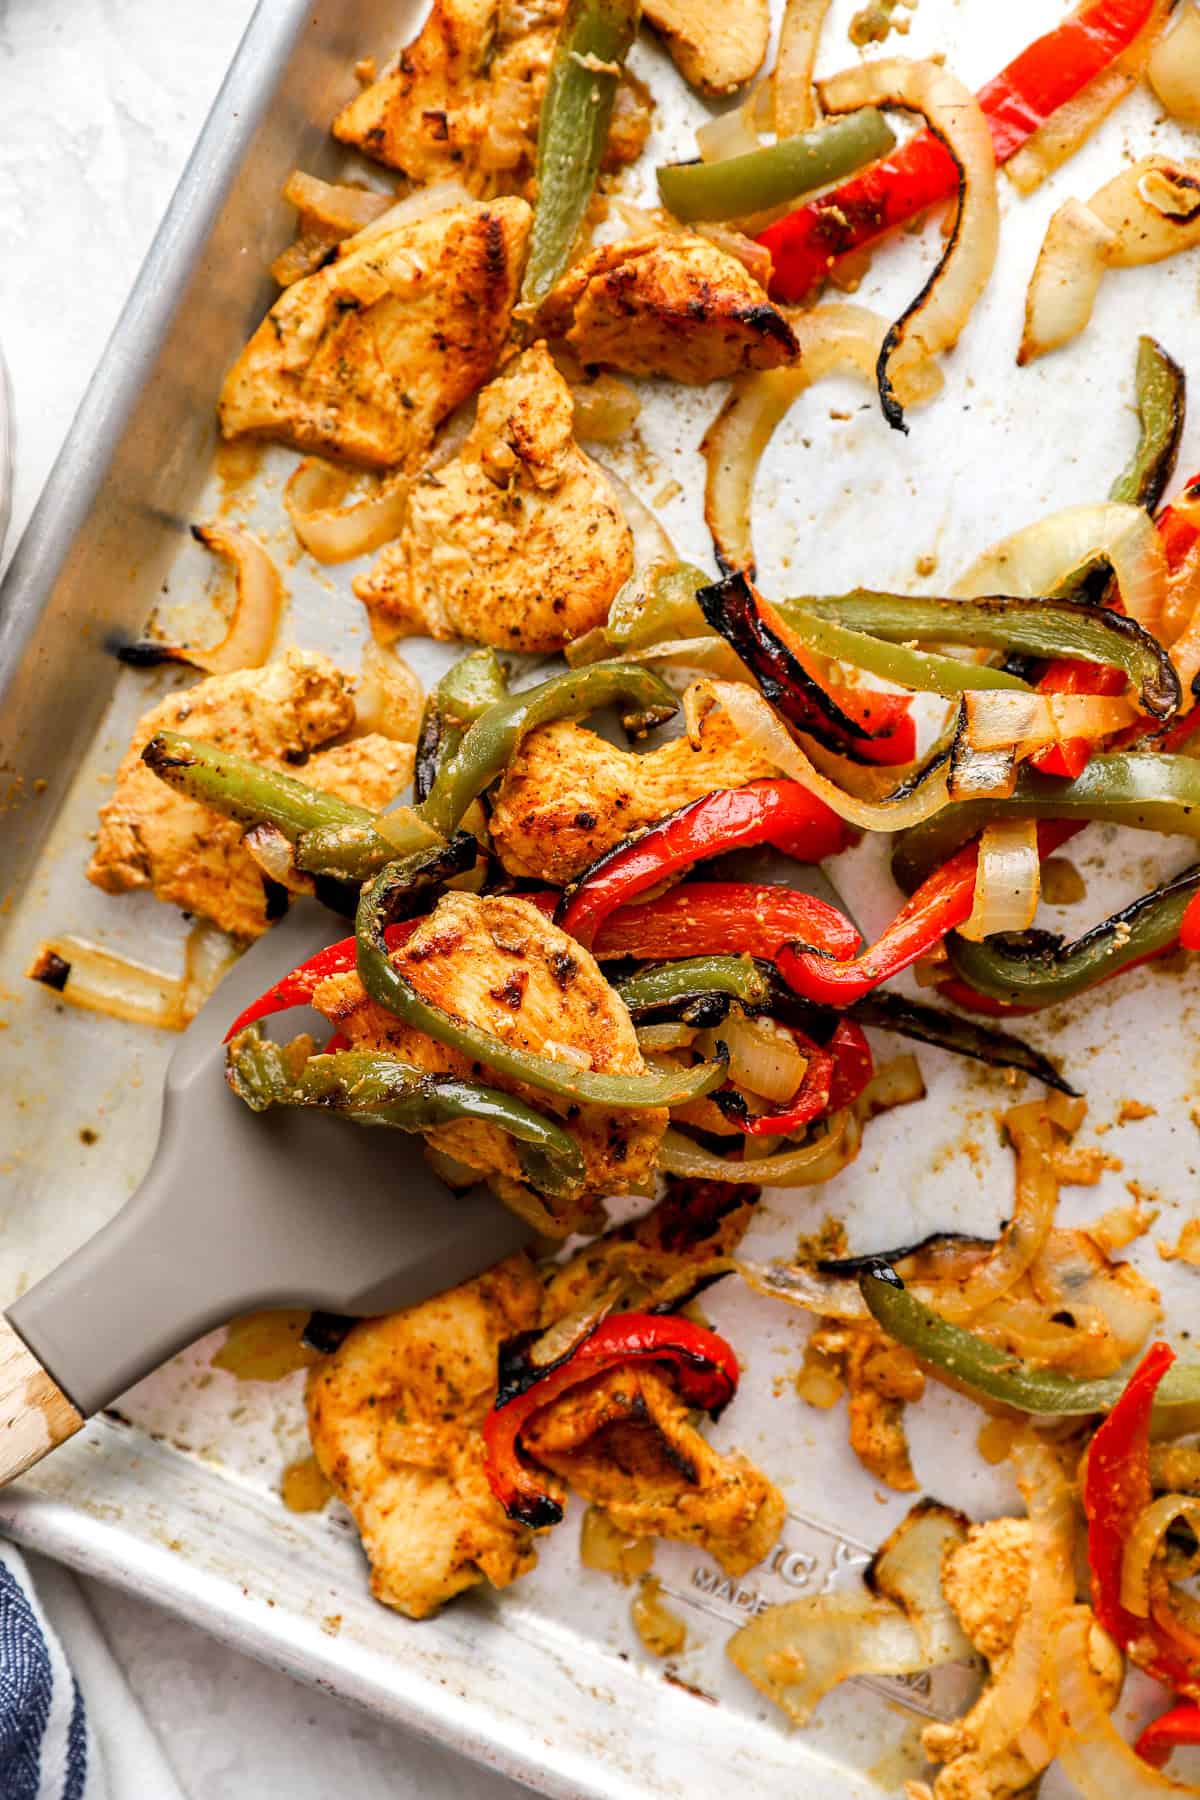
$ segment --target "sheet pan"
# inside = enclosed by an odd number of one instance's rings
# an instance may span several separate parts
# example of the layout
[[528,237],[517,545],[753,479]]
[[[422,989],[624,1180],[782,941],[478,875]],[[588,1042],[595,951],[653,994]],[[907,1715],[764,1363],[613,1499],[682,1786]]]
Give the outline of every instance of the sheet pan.
[[[831,1800],[900,1789],[922,1718],[959,1707],[971,1674],[949,1670],[930,1683],[845,1688],[822,1705],[814,1729],[790,1738],[721,1655],[727,1628],[773,1599],[849,1581],[909,1502],[875,1487],[844,1446],[844,1418],[804,1408],[791,1386],[807,1329],[802,1318],[728,1288],[713,1293],[708,1313],[746,1352],[746,1386],[718,1433],[763,1461],[788,1494],[793,1517],[769,1563],[737,1583],[680,1547],[659,1549],[655,1568],[688,1621],[688,1649],[665,1668],[646,1657],[629,1624],[627,1591],[577,1565],[577,1506],[530,1578],[500,1597],[475,1593],[418,1627],[373,1604],[353,1530],[340,1510],[293,1516],[278,1501],[280,1471],[303,1447],[299,1381],[244,1383],[210,1365],[218,1333],[142,1385],[0,1501],[3,1528],[79,1567],[139,1589],[249,1652],[442,1739],[548,1793],[615,1799],[732,1789],[783,1796],[803,1781]],[[0,595],[0,852],[3,870],[0,1072],[7,1098],[0,1147],[0,1297],[18,1293],[118,1208],[148,1163],[167,1039],[67,1009],[21,978],[31,945],[46,932],[73,928],[169,969],[181,959],[184,922],[150,900],[103,897],[81,880],[95,814],[135,718],[180,676],[119,670],[107,648],[117,635],[212,604],[213,574],[187,527],[220,506],[262,532],[285,567],[293,598],[284,636],[357,662],[363,619],[348,590],[356,566],[322,572],[297,553],[278,503],[291,456],[268,450],[248,483],[214,462],[213,404],[223,369],[273,296],[265,264],[291,231],[278,189],[295,164],[329,177],[346,165],[325,130],[364,52],[386,55],[416,24],[418,10],[365,0],[334,7],[262,1]],[[888,433],[870,393],[846,380],[825,382],[799,402],[770,449],[757,497],[756,528],[768,591],[829,590],[858,581],[934,592],[988,542],[1056,506],[1101,497],[1133,442],[1132,377],[1136,332],[1151,328],[1184,364],[1200,370],[1195,258],[1110,278],[1085,338],[1025,372],[1013,366],[1023,290],[1049,210],[1070,192],[1086,196],[1129,154],[1188,145],[1138,94],[1048,188],[1026,202],[1005,191],[1001,263],[933,406],[912,416],[909,439]],[[1194,1319],[1197,1273],[1156,1255],[1194,1209],[1198,1132],[1195,980],[1147,970],[1029,1029],[1082,1079],[1100,1140],[1120,1161],[1097,1188],[1065,1191],[1064,1221],[1092,1218],[1138,1182],[1161,1209],[1157,1229],[1130,1254],[1160,1287],[1176,1328]],[[773,1197],[755,1228],[754,1253],[781,1252],[835,1211],[858,1250],[910,1240],[937,1226],[990,1231],[1009,1210],[1012,1177],[993,1117],[1015,1092],[997,1076],[921,1051],[930,1100],[872,1125],[860,1160],[832,1192]],[[721,398],[717,388],[658,395],[646,387],[638,443],[611,461],[653,503],[684,554],[708,562],[697,445]],[[977,1411],[940,1390],[909,1414],[915,1464],[924,1487],[979,1517],[1015,1503],[1008,1477],[976,1454]],[[1035,0],[924,0],[899,51],[939,51],[978,84],[1048,22]],[[1089,888],[1081,908],[1047,909],[1048,922],[1072,932],[1192,858],[1190,846],[1093,831],[1071,850]],[[687,151],[700,108],[651,44],[636,56],[660,103],[648,162]],[[854,298],[892,315],[915,289],[939,241],[932,230],[892,246]],[[895,897],[869,845],[845,862],[844,891],[867,930],[885,919]],[[826,70],[849,61],[850,0],[834,0],[821,57]],[[426,678],[444,667],[447,653],[421,644],[411,658]],[[1118,1122],[1127,1098],[1156,1109],[1140,1121]],[[1200,433],[1189,427],[1180,473],[1195,467]]]

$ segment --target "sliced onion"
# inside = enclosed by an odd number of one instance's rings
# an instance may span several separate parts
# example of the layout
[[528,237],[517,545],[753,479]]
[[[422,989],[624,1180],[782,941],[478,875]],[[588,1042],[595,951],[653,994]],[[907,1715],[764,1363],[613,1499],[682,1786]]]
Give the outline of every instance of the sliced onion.
[[1116,242],[1109,262],[1116,267],[1133,267],[1164,260],[1200,242],[1200,163],[1154,155],[1132,165],[1098,191],[1089,202],[1092,211],[1114,232]]
[[423,706],[423,691],[419,680],[407,663],[390,649],[382,647],[371,638],[363,646],[360,674],[355,693],[356,731],[357,735],[376,734],[398,742],[415,743],[418,736]]
[[[1034,1293],[1048,1312],[1085,1313],[1091,1309],[1103,1320],[1106,1336],[1103,1348],[1106,1367],[1095,1366],[1094,1373],[1107,1373],[1141,1350],[1163,1313],[1157,1291],[1130,1262],[1112,1263],[1096,1241],[1094,1223],[1087,1231],[1062,1229],[1053,1231],[1029,1272]],[[1150,1220],[1142,1220],[1139,1228],[1145,1230]]]
[[772,81],[775,131],[781,139],[810,130],[818,120],[813,84],[813,76],[820,35],[831,0],[786,0]]
[[1162,1545],[1167,1532],[1176,1519],[1183,1518],[1200,1537],[1200,1497],[1171,1493],[1159,1497],[1142,1511],[1125,1546],[1122,1564],[1120,1598],[1122,1607],[1141,1618],[1149,1617],[1151,1609],[1150,1581],[1152,1564]]
[[999,244],[999,218],[992,137],[978,100],[959,79],[935,63],[888,58],[847,70],[819,85],[819,96],[827,112],[844,113],[869,105],[902,107],[918,112],[952,157],[959,172],[959,200],[954,225],[935,270],[918,295],[889,330],[879,357],[878,378],[881,403],[889,424],[905,430],[903,407],[895,391],[889,369],[938,355],[956,344],[972,309],[989,281]]
[[626,382],[608,372],[601,372],[593,380],[570,382],[574,413],[574,432],[578,440],[608,443],[619,442],[630,434],[640,414],[640,400],[636,391]]
[[623,479],[604,463],[593,457],[594,465],[600,469],[612,489],[632,534],[634,567],[631,580],[637,581],[654,565],[664,563],[677,565],[681,560],[667,531],[655,514]]
[[742,684],[705,678],[691,685],[684,697],[686,722],[690,739],[696,747],[700,742],[700,720],[716,705],[726,710],[741,737],[781,771],[824,801],[841,819],[863,830],[899,831],[933,816],[948,804],[946,762],[932,764],[911,784],[904,783],[881,800],[866,800],[850,794],[819,772],[760,693]]
[[636,1033],[640,1049],[645,1053],[663,1053],[676,1049],[690,1047],[696,1036],[696,1029],[679,1021],[666,1021],[638,1027]]
[[1074,339],[1088,324],[1115,239],[1112,231],[1086,204],[1071,198],[1055,212],[1049,223],[1026,295],[1023,333],[1016,361],[1022,366]]
[[1099,740],[1135,722],[1137,711],[1124,697],[1026,692],[1013,689],[979,689],[964,694],[962,703],[965,735],[970,748],[980,751],[1014,749],[1019,760],[1063,739]]
[[721,1180],[737,1184],[750,1183],[783,1188],[813,1185],[828,1179],[844,1147],[851,1114],[840,1113],[829,1115],[827,1133],[798,1149],[785,1150],[753,1162],[730,1161],[713,1154],[674,1128],[668,1128],[661,1144],[658,1167],[665,1173],[699,1180]]
[[106,1016],[167,1030],[182,1030],[210,995],[238,952],[228,936],[208,924],[189,933],[183,976],[173,977],[80,937],[68,933],[40,942],[27,975],[53,989],[68,1004]]
[[1091,1638],[1101,1630],[1089,1608],[1077,1605],[1060,1614],[1049,1643],[1053,1698],[1067,1728],[1057,1751],[1064,1769],[1084,1800],[1160,1800],[1165,1795],[1194,1796],[1197,1790],[1153,1769],[1137,1755],[1115,1728],[1098,1679],[1091,1668]]
[[930,1668],[951,1661],[970,1661],[973,1650],[944,1594],[942,1572],[946,1555],[966,1540],[967,1530],[964,1516],[932,1500],[920,1500],[889,1536],[873,1558],[866,1579],[874,1592],[892,1601],[910,1618],[925,1646]]
[[235,569],[236,589],[234,605],[223,638],[211,648],[197,648],[189,643],[173,644],[154,638],[143,640],[122,653],[127,659],[143,665],[155,662],[181,662],[214,675],[261,667],[267,660],[277,632],[285,591],[274,563],[262,545],[248,531],[221,522],[192,527],[192,536],[215,554],[231,561]]
[[1186,0],[1175,22],[1159,40],[1150,54],[1146,72],[1151,86],[1167,113],[1175,118],[1192,125],[1200,124],[1200,4],[1195,0]]
[[310,273],[328,259],[333,247],[378,218],[388,209],[394,197],[351,185],[328,183],[297,169],[291,172],[281,197],[298,210],[298,226],[296,240],[270,265],[273,278],[284,287]]
[[456,206],[474,204],[474,198],[461,183],[451,179],[416,189],[393,204],[384,212],[342,243],[339,254],[343,256],[361,248],[365,244],[400,227]]
[[[736,379],[725,403],[700,445],[706,462],[705,515],[719,558],[726,570],[754,570],[751,520],[753,491],[759,464],[774,431],[801,393],[818,380],[837,372],[853,373],[874,386],[878,359],[889,327],[882,316],[858,305],[835,303],[806,312],[790,309],[786,316],[801,346],[798,360],[787,368],[753,373]],[[914,361],[896,371],[895,386],[904,406],[921,405],[935,396],[943,385],[940,371],[927,361]]]
[[1075,154],[1108,116],[1139,83],[1152,48],[1176,0],[1153,0],[1146,22],[1128,46],[1077,93],[1047,118],[1005,164],[1005,173],[1022,194],[1030,193]]
[[[809,1060],[798,1048],[793,1034],[771,1019],[751,1019],[732,1016],[710,1034],[714,1040],[718,1037],[726,1044],[729,1054],[729,1078],[736,1086],[777,1105],[791,1099],[802,1084]],[[708,1054],[708,1033],[700,1042]]]
[[1166,560],[1158,532],[1142,507],[1112,503],[1073,506],[1047,516],[994,545],[972,565],[953,591],[962,598],[1002,595],[1029,598],[1049,595],[1062,579],[1098,555],[1112,564],[1126,611],[1152,635],[1159,621],[1166,585]]
[[1018,776],[1016,750],[1010,747],[985,751],[975,748],[968,739],[965,711],[960,707],[957,725],[951,751],[948,792],[951,801],[961,801],[1010,797],[1015,790]]
[[316,560],[324,564],[336,564],[374,551],[399,533],[407,515],[411,482],[401,475],[376,476],[327,463],[316,457],[305,457],[295,469],[284,488],[284,505],[301,544]]
[[1040,866],[1036,820],[1005,820],[985,826],[980,841],[972,912],[959,929],[962,936],[974,942],[1001,932],[1026,930],[1032,925],[1040,895]]
[[255,863],[269,880],[293,892],[315,892],[315,884],[312,877],[298,868],[295,859],[295,846],[278,828],[268,822],[260,822],[245,832],[241,842]]
[[762,146],[754,121],[757,104],[756,97],[752,94],[749,100],[711,118],[696,130],[695,139],[701,160],[706,163],[721,161],[757,150]]

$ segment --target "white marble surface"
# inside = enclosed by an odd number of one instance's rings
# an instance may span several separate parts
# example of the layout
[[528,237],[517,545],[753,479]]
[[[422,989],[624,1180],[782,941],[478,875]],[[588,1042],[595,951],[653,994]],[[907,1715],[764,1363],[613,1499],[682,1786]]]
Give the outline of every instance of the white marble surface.
[[[11,374],[17,447],[10,553],[44,480],[248,18],[253,0],[5,0],[0,0],[0,337]],[[525,1790],[253,1663],[124,1593],[86,1582],[85,1595],[190,1800],[327,1800],[332,1794],[354,1794],[357,1800],[451,1795],[460,1800],[513,1800]],[[120,1792],[112,1800],[158,1800],[153,1794]]]

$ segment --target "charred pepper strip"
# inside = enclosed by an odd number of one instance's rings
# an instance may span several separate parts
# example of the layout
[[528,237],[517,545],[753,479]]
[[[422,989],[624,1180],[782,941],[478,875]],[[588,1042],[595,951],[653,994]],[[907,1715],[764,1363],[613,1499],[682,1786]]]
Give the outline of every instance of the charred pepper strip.
[[1180,703],[1180,682],[1163,647],[1131,619],[1109,609],[1061,599],[988,598],[969,601],[896,595],[857,589],[842,596],[807,596],[779,601],[776,608],[785,623],[811,615],[893,643],[925,642],[962,645],[1046,658],[1067,657],[1118,668],[1138,692],[1141,705],[1156,719],[1170,719]]
[[385,934],[394,897],[407,894],[411,872],[400,862],[385,869],[362,891],[356,924],[357,970],[363,986],[372,999],[415,1029],[497,1073],[575,1102],[614,1108],[651,1109],[683,1104],[708,1092],[724,1079],[722,1061],[653,1074],[612,1074],[585,1069],[511,1045],[426,1000],[389,957]]
[[796,859],[813,863],[840,852],[852,839],[843,822],[821,801],[796,782],[784,779],[763,779],[737,789],[720,790],[694,802],[598,859],[563,896],[556,922],[589,948],[602,924],[617,908],[695,862],[738,848],[767,842]]
[[[789,724],[841,753],[878,761],[909,761],[915,753],[915,736],[908,697],[863,690],[829,690],[806,669],[784,637],[769,607],[741,571],[700,590],[696,598],[707,623],[724,637],[753,674],[766,698]],[[867,714],[865,718],[851,716],[848,707]]]
[[[962,1384],[996,1402],[1024,1412],[1054,1416],[1095,1414],[1106,1411],[1118,1402],[1126,1386],[1123,1377],[1078,1378],[1025,1363],[962,1326],[945,1319],[904,1287],[894,1270],[882,1261],[860,1275],[859,1284],[866,1306],[884,1331],[927,1363]],[[1158,1400],[1161,1406],[1190,1405],[1200,1399],[1200,1362],[1177,1367],[1160,1386]]]
[[505,699],[507,692],[505,669],[493,648],[482,648],[462,657],[427,696],[418,735],[414,775],[414,798],[418,804],[427,798],[440,766],[455,753],[467,728],[492,706]]
[[1137,1754],[1152,1767],[1163,1769],[1175,1747],[1200,1745],[1200,1707],[1193,1700],[1177,1704],[1148,1724],[1137,1738],[1134,1747]]
[[521,298],[533,306],[544,299],[565,268],[592,196],[605,147],[624,60],[636,36],[640,15],[640,0],[569,0],[559,31],[540,111],[536,172],[537,199]]
[[1200,838],[1200,763],[1191,757],[1142,751],[1095,755],[1078,779],[1067,782],[1021,767],[1014,793],[1008,798],[961,802],[902,834],[892,855],[892,872],[901,890],[910,893],[968,839],[993,820],[1007,818],[1101,820],[1131,828]]
[[1189,901],[1200,889],[1200,864],[1196,864],[1071,942],[1042,931],[997,934],[976,944],[954,936],[947,944],[949,958],[958,976],[978,992],[1009,1004],[1044,1007],[1074,995],[1176,942]]
[[[805,999],[827,1005],[848,1006],[911,965],[969,917],[973,904],[978,864],[978,844],[965,845],[921,885],[876,942],[853,959],[842,963],[802,946],[785,946],[776,959],[781,975]],[[1049,821],[1038,827],[1038,848],[1043,858],[1080,827],[1070,823]]]
[[[774,269],[772,293],[783,300],[798,301],[827,277],[836,258],[861,248],[932,206],[953,197],[958,174],[952,158],[927,130],[912,138],[882,162],[767,228],[758,238],[771,252]],[[996,162],[1003,165],[1040,125],[1129,47],[1150,16],[1152,0],[1094,0],[1030,45],[977,95],[990,128]]]
[[742,218],[774,208],[787,201],[840,180],[867,163],[887,155],[895,145],[895,136],[877,108],[867,107],[799,135],[783,138],[772,145],[714,162],[694,162],[661,166],[657,171],[659,194],[665,206],[682,222]]
[[1136,368],[1136,401],[1139,419],[1139,441],[1128,466],[1110,487],[1110,500],[1117,503],[1137,505],[1152,513],[1159,504],[1174,470],[1185,419],[1186,378],[1182,369],[1154,338],[1144,334],[1139,338]]
[[1182,1658],[1160,1630],[1153,1616],[1140,1618],[1121,1603],[1121,1576],[1125,1549],[1139,1516],[1153,1499],[1149,1461],[1149,1430],[1155,1401],[1165,1399],[1164,1386],[1175,1357],[1169,1345],[1159,1341],[1146,1352],[1090,1444],[1082,1482],[1082,1498],[1088,1525],[1088,1558],[1092,1580],[1092,1606],[1098,1620],[1121,1649],[1145,1671],[1178,1692],[1194,1697],[1200,1692],[1200,1670]]
[[501,774],[524,735],[542,724],[582,715],[609,705],[621,705],[627,730],[639,734],[671,718],[677,710],[676,697],[657,676],[633,664],[616,661],[597,663],[561,674],[491,706],[470,726],[453,756],[439,768],[433,787],[420,812],[425,821],[444,836],[456,828],[472,802]]
[[502,1350],[496,1403],[484,1424],[485,1468],[491,1490],[509,1516],[537,1529],[560,1522],[563,1506],[548,1490],[546,1478],[522,1458],[520,1437],[535,1415],[576,1386],[612,1368],[643,1362],[669,1367],[683,1400],[716,1416],[736,1393],[740,1369],[733,1348],[719,1334],[672,1314],[626,1313],[610,1315],[560,1361],[538,1368],[528,1356],[529,1340],[518,1340]]
[[712,1097],[715,1103],[747,1136],[784,1136],[802,1132],[811,1122],[829,1112],[842,1110],[858,1098],[874,1073],[873,1056],[861,1027],[845,1017],[839,1020],[826,1045],[822,1047],[793,1027],[793,1034],[808,1059],[804,1076],[795,1094],[783,1106],[760,1114],[752,1114],[737,1088],[721,1089]]
[[232,1040],[227,1051],[227,1080],[232,1090],[255,1112],[274,1105],[323,1108],[365,1124],[419,1133],[465,1118],[496,1127],[514,1140],[524,1179],[539,1191],[560,1198],[576,1197],[584,1185],[585,1165],[579,1145],[564,1127],[545,1117],[516,1096],[447,1075],[433,1075],[385,1055],[351,1050],[309,1057],[298,1070],[289,1070],[286,1052],[251,1028]]
[[1000,1030],[984,1027],[935,1007],[910,1000],[895,991],[878,990],[853,1004],[848,1014],[861,1025],[886,1030],[995,1067],[1008,1067],[1024,1071],[1051,1088],[1072,1096],[1078,1093],[1049,1059],[1018,1038]]
[[752,1011],[766,1009],[773,989],[769,975],[748,955],[709,955],[649,965],[615,985],[615,990],[636,1022],[649,1022],[662,1014],[698,1026],[710,1026],[725,1017],[733,999]]

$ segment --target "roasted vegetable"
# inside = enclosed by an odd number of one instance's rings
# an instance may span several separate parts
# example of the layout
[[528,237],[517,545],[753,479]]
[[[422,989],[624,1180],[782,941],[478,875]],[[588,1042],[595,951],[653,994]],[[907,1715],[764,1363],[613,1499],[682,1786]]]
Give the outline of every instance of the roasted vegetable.
[[788,200],[840,180],[853,170],[888,153],[895,144],[894,134],[877,109],[867,107],[801,135],[782,138],[774,144],[719,160],[659,166],[657,176],[660,198],[674,216],[684,222],[741,218],[776,207]]

